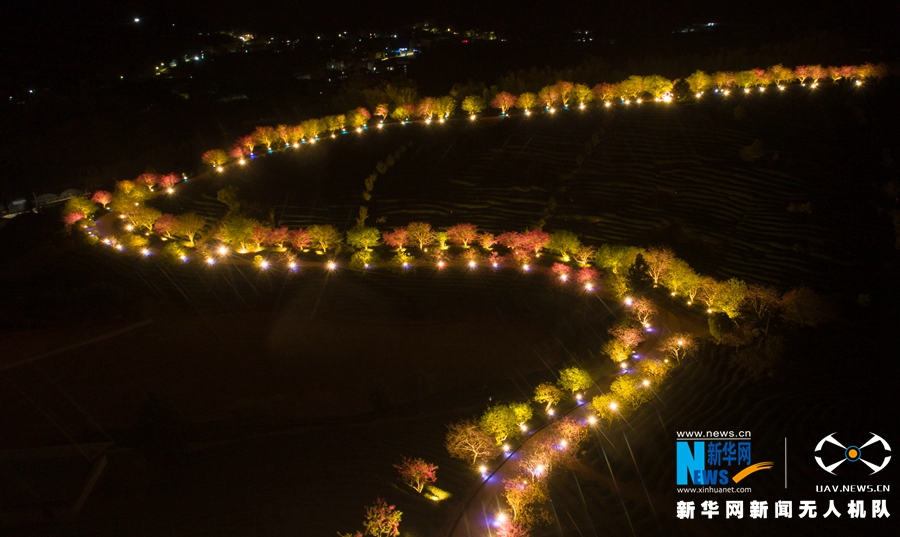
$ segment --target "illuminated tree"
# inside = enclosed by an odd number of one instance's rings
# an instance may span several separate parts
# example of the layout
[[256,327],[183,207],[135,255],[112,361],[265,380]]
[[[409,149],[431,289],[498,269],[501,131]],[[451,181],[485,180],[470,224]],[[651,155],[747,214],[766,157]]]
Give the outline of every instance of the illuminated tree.
[[538,93],[538,99],[547,109],[552,108],[559,102],[560,98],[559,94],[555,86],[544,86]]
[[272,144],[278,139],[278,134],[275,128],[268,126],[257,126],[251,135],[258,145],[264,145],[267,149],[271,149]]
[[558,439],[550,434],[534,436],[518,450],[519,463],[518,466],[529,473],[532,482],[539,482],[548,476],[553,466],[557,464],[561,458],[562,453],[558,450]]
[[592,88],[592,92],[597,100],[607,102],[613,100],[617,94],[617,89],[615,84],[605,83],[601,83],[596,85]]
[[576,367],[570,367],[560,371],[560,375],[558,380],[558,384],[561,389],[574,393],[585,390],[593,385],[593,381],[589,373],[584,369]]
[[288,125],[284,124],[279,124],[275,129],[276,133],[278,137],[286,147],[290,145],[291,128]]
[[163,189],[168,189],[173,187],[180,181],[180,177],[173,173],[160,176],[159,178],[158,185]]
[[403,251],[409,242],[408,234],[406,228],[399,227],[401,228],[396,228],[392,231],[383,234],[383,242],[387,245],[400,251]]
[[338,246],[342,241],[342,235],[337,229],[330,225],[314,225],[307,228],[306,231],[312,243],[325,254],[329,248]]
[[701,70],[697,70],[685,79],[689,86],[692,93],[701,93],[706,91],[712,87],[713,83],[712,77],[707,73]]
[[523,234],[516,232],[506,232],[497,236],[497,243],[514,251],[524,247],[524,238]]
[[562,258],[562,260],[568,262],[572,254],[581,247],[580,241],[575,233],[565,230],[561,230],[550,233],[547,248],[558,253]]
[[673,296],[685,292],[689,285],[689,280],[693,278],[699,278],[687,262],[677,258],[673,258],[666,271],[660,275],[659,280],[662,284],[672,292]]
[[588,245],[581,245],[572,252],[572,256],[581,267],[586,267],[589,263],[591,259],[593,259],[596,253],[596,248]]
[[153,187],[157,185],[159,177],[156,173],[143,173],[134,181],[138,184],[146,187],[152,191]]
[[[779,296],[778,291],[774,288],[769,286],[758,284],[751,284],[747,289],[745,299],[743,306],[748,312],[753,314],[758,321],[768,321],[779,307]],[[765,331],[768,331],[768,323]]]
[[392,118],[402,122],[408,120],[411,115],[410,105],[396,106],[391,113]]
[[327,127],[322,120],[313,118],[300,122],[305,136],[309,141],[317,138],[319,134],[323,132]]
[[186,213],[178,217],[176,226],[172,230],[175,235],[182,236],[186,238],[190,246],[194,245],[195,238],[206,225],[206,220],[202,217],[194,213]]
[[781,317],[787,322],[803,326],[817,326],[831,321],[835,315],[833,305],[828,302],[820,295],[808,287],[799,287],[786,292],[782,297],[779,304],[782,311]]
[[343,115],[332,115],[324,117],[321,121],[324,123],[324,130],[334,133],[338,131],[342,131],[346,123],[346,117]]
[[305,134],[304,130],[302,125],[294,125],[289,127],[288,134],[288,144],[293,145],[299,143],[303,138]]
[[527,525],[536,521],[537,516],[533,509],[533,505],[545,503],[550,500],[546,482],[542,481],[525,480],[523,476],[519,475],[509,479],[504,479],[504,499],[513,511],[513,521]]
[[562,398],[564,394],[557,386],[551,383],[545,382],[538,385],[535,389],[535,393],[533,400],[538,403],[546,404],[546,410],[550,410],[551,407],[557,404]]
[[381,121],[387,119],[389,112],[388,103],[379,103],[375,108],[374,115],[381,117]]
[[62,214],[81,213],[83,218],[90,218],[98,209],[98,204],[84,196],[78,196],[68,199],[62,211]]
[[535,107],[539,102],[538,96],[536,94],[529,92],[524,93],[520,94],[516,102],[515,107],[526,111],[531,109]]
[[246,149],[248,154],[252,154],[253,149],[257,146],[256,141],[251,135],[247,135],[238,139],[237,144]]
[[620,82],[617,86],[617,93],[624,98],[629,98],[633,99],[642,95],[645,90],[643,77],[637,75],[633,75],[624,81]]
[[663,340],[659,348],[660,351],[670,356],[680,363],[682,359],[695,352],[697,345],[696,341],[689,333],[676,333]]
[[704,277],[701,281],[698,297],[707,307],[710,311],[720,311],[726,314],[730,318],[734,319],[738,316],[740,307],[746,296],[747,286],[743,281],[734,278],[730,279],[725,282],[719,282],[709,277]]
[[156,220],[162,216],[161,212],[151,207],[141,206],[130,210],[127,215],[127,218],[132,225],[138,229],[146,229],[146,231],[151,231]]
[[794,78],[794,75],[791,69],[784,67],[781,63],[768,67],[767,74],[768,78],[773,81],[776,85],[780,85]]
[[576,281],[581,285],[586,286],[589,290],[597,284],[600,275],[598,271],[592,268],[582,268],[576,272]]
[[213,149],[203,153],[201,158],[202,162],[216,168],[220,167],[227,162],[228,156],[224,150],[218,149]]
[[605,343],[601,349],[601,352],[609,357],[614,362],[618,363],[627,360],[631,355],[633,351],[633,348],[627,346],[618,339],[611,339]]
[[492,107],[500,110],[501,114],[505,115],[509,109],[516,105],[517,97],[509,92],[500,92],[495,97],[490,104]]
[[667,273],[673,262],[676,259],[674,254],[669,248],[658,248],[652,247],[642,253],[644,261],[647,265],[647,271],[654,283],[654,287],[658,286],[661,278]]
[[457,103],[453,97],[449,95],[446,95],[435,99],[435,109],[438,115],[447,118],[452,114],[456,107]]
[[244,251],[249,250],[252,243],[252,233],[254,228],[260,224],[257,221],[251,218],[236,214],[226,216],[221,222],[216,237],[224,243],[235,246],[240,250]]
[[668,359],[660,360],[651,359],[646,357],[634,364],[634,369],[636,377],[642,380],[648,380],[653,385],[660,385],[674,366]]
[[766,86],[771,85],[772,81],[771,77],[769,75],[768,70],[759,68],[755,68],[751,70],[753,71],[757,78],[757,84],[762,87]]
[[376,228],[363,226],[357,226],[347,232],[347,241],[350,245],[367,251],[371,250],[371,247],[377,245],[381,237],[380,233]]
[[367,118],[359,110],[366,110],[363,108],[361,109],[355,109],[351,110],[346,113],[347,122],[351,128],[355,129],[363,127],[368,122]]
[[811,79],[813,84],[815,84],[821,79],[829,75],[828,74],[827,70],[820,65],[812,65],[808,67],[808,74]]
[[626,405],[632,409],[636,408],[645,401],[653,398],[653,392],[642,385],[642,379],[638,379],[631,375],[619,377],[613,381],[610,387],[610,391],[615,400]]
[[296,250],[305,251],[310,247],[312,240],[306,230],[297,228],[299,229],[294,230],[289,233],[288,241]]
[[128,249],[137,251],[147,246],[149,242],[145,236],[131,234],[127,234],[121,238],[121,244],[128,248]]
[[620,403],[613,394],[607,393],[593,398],[591,402],[591,407],[600,418],[612,423],[613,419],[620,415],[622,410]]
[[461,245],[465,248],[469,248],[469,243],[475,241],[478,237],[477,227],[475,225],[468,223],[463,223],[450,227],[447,231],[448,240],[454,244]]
[[608,332],[628,349],[632,349],[637,346],[646,339],[646,334],[642,327],[636,325],[629,321],[623,321],[616,325],[609,328]]
[[590,88],[584,84],[579,83],[575,84],[573,89],[572,94],[575,100],[581,105],[585,105],[589,102],[593,100],[594,95]]
[[661,97],[668,92],[671,92],[674,85],[673,81],[658,75],[650,75],[643,78],[642,82],[644,91],[650,94],[652,97],[657,98]]
[[280,227],[269,230],[264,241],[265,244],[279,250],[284,250],[284,244],[290,239],[290,230],[286,227]]
[[395,537],[400,535],[399,528],[399,524],[402,516],[402,512],[396,509],[395,505],[388,505],[380,496],[376,501],[375,505],[366,508],[366,519],[363,524],[366,531],[366,536],[379,537]]
[[599,248],[595,257],[595,262],[597,266],[608,270],[615,274],[625,274],[634,263],[638,254],[643,253],[640,248],[619,245],[605,244]]
[[511,403],[507,404],[497,404],[488,408],[480,418],[479,425],[484,432],[493,437],[498,446],[509,438],[517,438],[522,434],[521,426],[533,416],[531,406],[526,403]]
[[155,232],[168,238],[172,238],[172,233],[178,228],[178,218],[171,214],[162,214],[154,223],[153,228]]
[[565,108],[566,107],[573,96],[574,89],[574,85],[572,82],[560,80],[556,82],[552,87],[554,88],[559,100]]
[[486,250],[491,250],[494,244],[496,244],[497,240],[496,236],[494,234],[487,232],[482,232],[478,238],[479,244]]
[[94,192],[91,198],[90,198],[93,202],[101,204],[105,210],[112,199],[112,193],[107,191],[99,190]]
[[73,225],[85,218],[84,214],[80,212],[69,212],[67,213],[63,212],[62,220],[65,224],[68,229]]
[[219,201],[229,207],[229,212],[237,212],[240,207],[240,202],[238,190],[234,185],[230,185],[217,191],[216,198]]
[[263,242],[267,240],[271,231],[268,227],[259,224],[252,227],[250,237],[252,242],[254,246],[253,250],[257,251],[261,250]]
[[801,65],[795,67],[793,71],[793,75],[797,80],[800,84],[804,84],[806,80],[810,77],[810,67],[805,65]]
[[555,276],[565,281],[569,276],[571,272],[571,267],[567,265],[562,263],[557,262],[552,265],[551,269],[551,273]]
[[435,107],[435,99],[431,97],[425,97],[420,99],[416,107],[416,114],[423,118],[430,118],[436,114]]
[[513,520],[506,520],[497,527],[494,533],[495,533],[496,537],[529,537],[529,532],[526,526]]
[[408,225],[406,229],[409,240],[416,243],[420,250],[424,250],[425,247],[433,243],[435,239],[435,234],[430,224],[422,222],[413,222]]
[[577,450],[580,445],[588,439],[588,431],[586,426],[578,421],[567,416],[554,423],[551,430],[554,435],[566,442],[565,447],[573,452]]
[[455,458],[465,461],[469,461],[473,466],[477,466],[479,461],[488,461],[494,458],[500,453],[500,449],[495,443],[493,438],[484,431],[474,419],[467,419],[449,425],[445,445],[450,455]]
[[437,466],[427,462],[420,458],[415,459],[404,457],[401,463],[393,465],[398,471],[404,483],[420,493],[427,484],[434,483],[437,479],[436,474]]
[[529,230],[521,235],[521,247],[531,251],[536,255],[550,242],[549,234],[538,228]]
[[748,88],[752,86],[757,85],[759,82],[758,78],[756,74],[753,70],[746,70],[735,73],[734,82],[740,87],[744,88]]
[[715,86],[719,89],[723,90],[728,88],[732,86],[735,82],[735,75],[733,72],[725,71],[720,71],[712,74],[712,81]]
[[475,95],[469,95],[464,98],[462,102],[462,109],[467,113],[471,115],[481,113],[485,108],[485,103],[482,97]]

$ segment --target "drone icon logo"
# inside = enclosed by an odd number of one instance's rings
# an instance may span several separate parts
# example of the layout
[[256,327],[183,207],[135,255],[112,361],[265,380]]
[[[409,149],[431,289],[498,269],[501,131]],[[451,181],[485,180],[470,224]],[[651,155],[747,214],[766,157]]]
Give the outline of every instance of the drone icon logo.
[[832,433],[820,440],[815,449],[816,453],[820,451],[826,442],[836,445],[844,449],[844,457],[833,464],[826,465],[819,456],[814,457],[817,463],[823,470],[833,475],[837,475],[832,471],[845,461],[854,462],[862,462],[874,471],[869,475],[875,474],[885,468],[892,458],[888,454],[884,459],[879,466],[862,458],[862,449],[879,441],[887,452],[891,451],[889,444],[881,437],[873,433],[869,441],[861,446],[852,445],[846,446],[837,441],[833,435],[837,433]]

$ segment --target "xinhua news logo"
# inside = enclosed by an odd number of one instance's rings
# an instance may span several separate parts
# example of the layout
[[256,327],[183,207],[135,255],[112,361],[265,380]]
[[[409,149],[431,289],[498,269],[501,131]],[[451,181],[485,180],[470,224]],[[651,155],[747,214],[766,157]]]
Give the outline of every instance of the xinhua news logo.
[[728,485],[738,483],[752,473],[772,468],[773,462],[752,463],[752,445],[749,431],[736,433],[728,431],[712,433],[708,431],[705,438],[696,438],[701,435],[680,433],[678,437],[687,437],[691,440],[681,439],[676,441],[676,486]]

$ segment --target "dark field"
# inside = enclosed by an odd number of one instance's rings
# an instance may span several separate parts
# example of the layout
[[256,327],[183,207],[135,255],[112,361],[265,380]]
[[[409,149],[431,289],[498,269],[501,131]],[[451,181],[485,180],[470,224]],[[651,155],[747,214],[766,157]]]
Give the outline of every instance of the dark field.
[[[569,359],[605,377],[613,366],[597,352],[618,305],[555,288],[544,274],[418,267],[413,274],[339,272],[325,275],[311,253],[299,274],[261,273],[248,264],[173,267],[156,259],[134,259],[55,235],[15,246],[16,256],[1,265],[6,280],[2,367],[150,319],[153,323],[1,372],[0,425],[3,449],[114,440],[109,468],[75,523],[21,526],[10,534],[132,535],[327,535],[356,528],[373,497],[383,495],[405,512],[402,530],[416,536],[440,535],[474,483],[474,473],[448,457],[441,444],[445,423],[481,412],[490,398],[521,401]],[[578,465],[554,478],[551,493],[559,522],[536,535],[759,534],[749,521],[685,524],[674,522],[674,430],[703,428],[753,430],[756,460],[780,459],[783,436],[799,448],[789,466],[810,469],[811,444],[834,430],[889,432],[896,351],[891,217],[878,211],[884,148],[897,148],[890,81],[861,92],[825,84],[812,94],[801,88],[676,105],[647,104],[622,108],[426,125],[392,126],[254,159],[246,169],[192,179],[172,198],[153,202],[166,212],[196,211],[214,220],[226,212],[214,193],[229,184],[278,225],[297,226],[326,223],[349,229],[362,203],[363,181],[381,159],[407,148],[375,186],[367,223],[385,230],[421,219],[438,228],[469,221],[492,233],[533,227],[574,230],[591,244],[669,245],[702,273],[788,287],[805,284],[839,295],[844,318],[835,329],[797,330],[787,347],[789,364],[777,377],[754,380],[729,362],[730,350],[706,345],[699,359],[679,369],[654,402],[592,441]],[[403,489],[390,466],[405,454],[439,464],[437,485],[455,496],[438,506]],[[8,505],[59,503],[59,494],[46,498],[20,466],[0,460]],[[778,468],[754,484],[753,499],[783,500]],[[821,480],[814,467],[791,483],[795,502]],[[757,138],[766,146],[766,156],[749,163],[738,155]],[[673,305],[670,309],[702,327],[705,317]],[[796,523],[774,531],[811,532],[815,525]],[[859,293],[871,294],[867,309],[854,302]]]

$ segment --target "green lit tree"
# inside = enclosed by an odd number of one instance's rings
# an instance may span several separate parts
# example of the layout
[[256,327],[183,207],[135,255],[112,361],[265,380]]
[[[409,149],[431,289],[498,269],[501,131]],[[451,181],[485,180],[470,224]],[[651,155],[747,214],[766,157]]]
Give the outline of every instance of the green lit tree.
[[558,380],[558,384],[561,389],[567,390],[573,393],[585,390],[593,385],[593,381],[589,373],[584,369],[576,367],[570,367],[560,371],[560,376]]
[[357,226],[347,232],[347,243],[354,247],[369,251],[372,247],[377,245],[381,237],[380,233],[377,228],[362,226]]

